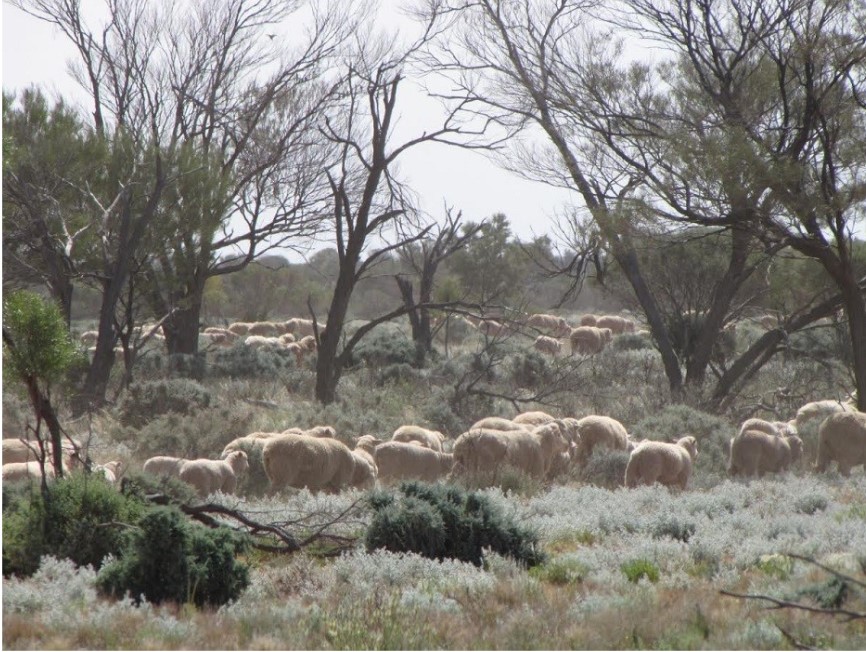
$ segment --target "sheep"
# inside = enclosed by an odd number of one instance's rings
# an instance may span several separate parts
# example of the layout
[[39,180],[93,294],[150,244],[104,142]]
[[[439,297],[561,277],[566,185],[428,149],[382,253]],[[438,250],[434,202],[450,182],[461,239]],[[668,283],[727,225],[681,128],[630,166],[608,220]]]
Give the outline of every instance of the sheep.
[[[3,464],[12,463],[23,463],[38,460],[40,454],[39,445],[35,440],[15,439],[2,439],[2,460]],[[79,453],[82,444],[74,439],[62,441],[62,466],[66,470],[80,467],[81,458]],[[52,465],[52,448],[49,442],[45,442],[46,465]]]
[[785,471],[800,458],[802,451],[802,441],[797,436],[783,436],[777,432],[771,432],[755,429],[749,429],[740,431],[730,442],[730,451],[728,473],[733,476],[740,475],[762,477],[766,472],[775,473]]
[[560,341],[554,338],[543,335],[539,335],[535,340],[532,347],[540,352],[555,356],[561,352],[562,346]]
[[824,472],[832,461],[836,461],[841,475],[848,477],[852,468],[862,464],[866,468],[866,413],[860,412],[844,412],[831,415],[825,419],[819,428],[819,442],[815,470],[819,472]]
[[259,335],[250,335],[245,338],[244,343],[246,346],[257,349],[281,349],[286,347],[277,337],[270,337]]
[[580,320],[580,326],[597,326],[598,316],[591,314],[587,314],[582,316]]
[[509,326],[498,321],[490,319],[483,319],[477,325],[477,329],[481,332],[491,337],[502,337],[507,335],[511,332]]
[[523,423],[516,423],[515,421],[506,419],[499,417],[486,417],[474,423],[469,429],[469,431],[483,429],[505,431],[511,431],[522,430],[529,431],[533,428],[535,424]]
[[123,461],[116,460],[99,465],[93,467],[93,473],[101,473],[110,484],[115,484],[119,478],[124,467]]
[[533,314],[525,321],[526,325],[552,334],[557,337],[566,335],[571,331],[570,327],[564,318],[546,314]]
[[738,432],[741,434],[749,430],[764,432],[764,433],[775,436],[782,436],[787,432],[782,430],[776,422],[771,422],[758,418],[750,418],[742,423]]
[[416,425],[404,425],[397,428],[392,435],[392,441],[402,442],[407,443],[416,442],[427,448],[441,453],[446,436],[441,432],[424,428]]
[[288,351],[294,354],[297,367],[302,364],[304,355],[307,353],[307,349],[298,342],[292,342],[287,344],[284,344],[284,348]]
[[314,335],[307,335],[298,340],[298,344],[305,350],[311,352],[316,351],[317,347],[317,343]]
[[589,355],[596,354],[602,351],[606,343],[607,334],[603,330],[610,330],[589,326],[581,326],[571,330],[569,337],[572,354],[577,354]]
[[798,431],[803,431],[806,424],[812,420],[820,417],[822,420],[826,417],[832,414],[842,412],[852,412],[856,411],[855,406],[850,403],[830,399],[816,401],[805,404],[797,411],[795,420]]
[[542,411],[530,411],[528,412],[520,413],[512,419],[512,422],[525,425],[534,426],[541,425],[555,421],[554,417]]
[[293,334],[289,333],[282,333],[278,338],[281,343],[285,346],[292,343],[296,342],[296,338]]
[[698,455],[696,439],[692,436],[684,436],[674,444],[655,441],[646,441],[637,446],[630,455],[625,474],[626,487],[633,488],[641,484],[651,485],[657,482],[668,487],[677,486],[684,490],[690,477],[693,464]]
[[354,458],[354,470],[350,484],[353,487],[361,489],[370,489],[374,487],[378,476],[378,467],[375,461],[374,454],[369,451],[365,446],[357,446],[351,452]]
[[455,469],[461,471],[497,471],[499,466],[506,463],[536,477],[544,477],[548,474],[557,456],[569,450],[569,445],[562,433],[559,424],[551,423],[538,426],[532,431],[499,431],[486,429],[472,430],[462,434],[455,443],[453,451]]
[[288,434],[265,441],[262,453],[262,459],[265,471],[270,483],[271,494],[285,487],[306,488],[312,491],[324,491],[334,493],[351,484],[355,471],[355,457],[350,449],[341,442],[334,439],[312,437],[301,434]]
[[237,483],[238,476],[249,468],[247,454],[242,451],[233,451],[225,459],[217,460],[203,459],[187,460],[180,466],[179,478],[193,487],[201,498],[218,491],[228,494],[234,493]]
[[249,322],[234,322],[228,326],[228,330],[238,335],[246,335],[249,329],[252,324]]
[[578,463],[582,466],[586,465],[595,447],[601,446],[616,450],[627,450],[629,438],[626,429],[619,421],[607,416],[591,415],[578,420],[577,427],[579,438],[577,457]]
[[91,346],[95,345],[98,339],[98,331],[94,330],[84,331],[80,336],[79,340],[83,346]]
[[[312,335],[314,334],[313,321],[309,319],[299,318],[293,318],[284,322],[285,332],[294,334],[297,337],[302,337]],[[325,325],[323,324],[317,324],[320,332],[324,329]]]
[[336,439],[336,431],[334,427],[325,425],[318,425],[302,431],[301,433],[311,437],[328,438]]
[[248,335],[258,335],[268,337],[276,337],[284,332],[284,327],[281,323],[279,326],[273,322],[266,321],[250,323],[246,333]]
[[434,450],[412,443],[392,440],[378,445],[375,449],[375,461],[378,468],[380,482],[390,482],[405,479],[417,479],[427,482],[435,482],[451,470],[453,462],[453,455]]
[[[27,480],[41,480],[41,473],[38,461],[22,462],[4,463],[2,466],[2,482],[19,482]],[[46,478],[55,478],[54,468],[49,464],[44,464],[44,470]]]
[[146,460],[143,466],[143,472],[156,476],[179,477],[181,467],[187,460],[183,458],[168,456],[154,456]]

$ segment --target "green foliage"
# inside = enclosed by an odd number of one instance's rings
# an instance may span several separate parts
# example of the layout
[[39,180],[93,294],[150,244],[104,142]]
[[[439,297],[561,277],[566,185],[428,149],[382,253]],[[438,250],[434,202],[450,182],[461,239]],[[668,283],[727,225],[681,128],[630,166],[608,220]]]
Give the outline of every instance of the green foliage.
[[251,433],[254,413],[249,407],[229,404],[200,409],[191,409],[187,414],[174,411],[157,416],[142,426],[121,426],[109,431],[111,438],[125,443],[136,451],[139,456],[169,455],[191,459],[202,457],[210,457],[233,439]]
[[148,495],[163,494],[180,503],[192,503],[197,499],[197,495],[192,486],[176,477],[164,476],[157,477],[143,472],[129,472],[124,475],[121,484],[121,493],[144,502]]
[[504,363],[506,372],[514,384],[519,387],[534,388],[542,386],[551,380],[551,366],[550,358],[532,349],[522,349],[506,357]]
[[246,548],[246,541],[227,528],[208,529],[191,523],[176,508],[159,507],[151,510],[138,522],[137,527],[128,534],[119,558],[106,565],[96,579],[101,591],[118,598],[128,593],[136,600],[144,598],[153,603],[160,603],[169,600],[180,603],[191,602],[199,606],[207,605],[218,606],[237,598],[249,582],[248,567],[236,561],[235,555]]
[[640,579],[644,577],[653,583],[657,582],[660,576],[659,568],[651,561],[644,559],[633,559],[621,565],[621,569],[629,581],[636,584]]
[[580,477],[583,482],[610,489],[623,486],[626,467],[628,463],[629,453],[625,451],[604,449],[595,451],[581,472]]
[[589,572],[589,567],[577,560],[565,558],[557,558],[542,565],[537,566],[529,570],[530,575],[540,580],[548,582],[556,585],[581,584]]
[[189,414],[195,409],[209,406],[212,400],[211,392],[199,383],[188,379],[165,379],[167,380],[148,381],[131,384],[119,407],[119,418],[122,424],[135,427],[142,427],[156,417],[170,412]]
[[375,514],[366,534],[367,550],[382,548],[395,552],[413,552],[435,559],[454,558],[481,566],[483,549],[488,548],[501,555],[511,557],[521,564],[531,567],[543,562],[545,557],[538,545],[538,535],[531,530],[516,524],[512,518],[506,516],[490,497],[478,492],[468,492],[457,487],[445,485],[429,485],[418,482],[401,483],[398,493],[379,492],[372,495],[369,502]]
[[280,350],[260,349],[247,346],[241,342],[229,348],[216,350],[213,355],[211,363],[207,371],[207,376],[217,378],[223,377],[236,378],[280,377],[294,367],[294,358],[290,352]]
[[694,522],[684,521],[674,516],[670,516],[661,520],[654,525],[651,532],[654,539],[658,539],[666,537],[678,540],[688,544],[689,539],[695,532],[697,528]]
[[422,358],[414,342],[403,334],[392,329],[379,329],[368,335],[354,348],[353,358],[372,367],[383,367],[387,365],[405,365],[418,366]]
[[850,590],[848,582],[838,577],[833,577],[827,581],[813,586],[807,587],[798,591],[798,596],[807,597],[813,600],[823,609],[840,609],[848,597]]
[[786,555],[780,554],[767,554],[760,557],[756,564],[757,568],[766,574],[781,580],[785,580],[789,578],[793,572],[794,560]]
[[120,549],[124,528],[138,519],[145,509],[143,502],[137,498],[122,495],[100,475],[76,473],[49,484],[46,497],[36,490],[14,502],[4,513],[2,533],[3,537],[3,575],[16,574],[29,575],[36,571],[41,556],[46,555],[70,559],[79,565],[92,565],[97,568],[108,554],[117,554]]
[[634,333],[625,333],[615,337],[610,344],[612,350],[617,351],[646,350],[654,348],[652,340],[648,337]]
[[795,505],[795,510],[800,513],[812,515],[819,511],[825,510],[829,504],[828,498],[824,495],[820,494],[807,494],[796,498]]
[[5,340],[3,348],[4,356],[3,372],[7,381],[19,381],[29,378],[48,383],[59,379],[77,356],[77,350],[71,341],[63,318],[57,306],[34,293],[26,291],[19,291],[6,296],[3,308],[3,327],[10,335],[14,346],[8,346]]

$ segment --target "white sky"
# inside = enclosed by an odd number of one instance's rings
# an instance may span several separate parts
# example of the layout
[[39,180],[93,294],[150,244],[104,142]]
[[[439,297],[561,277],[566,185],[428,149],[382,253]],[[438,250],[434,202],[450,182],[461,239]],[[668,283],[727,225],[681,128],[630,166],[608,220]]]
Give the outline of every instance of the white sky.
[[[410,152],[400,159],[401,176],[417,194],[422,208],[436,219],[441,219],[445,203],[457,210],[462,210],[465,218],[475,221],[501,211],[508,217],[515,234],[523,240],[551,231],[553,213],[575,198],[569,191],[555,189],[543,184],[530,182],[499,168],[481,154],[430,143]],[[2,52],[2,85],[4,90],[19,90],[36,83],[51,96],[82,97],[81,90],[68,73],[67,61],[75,57],[75,50],[59,30],[4,3],[2,10],[3,45]],[[424,122],[411,112],[430,110],[416,104],[407,94],[402,108],[406,125]],[[428,129],[436,126],[436,115],[431,117]],[[401,20],[392,16],[382,15],[383,20]],[[95,0],[84,0],[85,6]]]

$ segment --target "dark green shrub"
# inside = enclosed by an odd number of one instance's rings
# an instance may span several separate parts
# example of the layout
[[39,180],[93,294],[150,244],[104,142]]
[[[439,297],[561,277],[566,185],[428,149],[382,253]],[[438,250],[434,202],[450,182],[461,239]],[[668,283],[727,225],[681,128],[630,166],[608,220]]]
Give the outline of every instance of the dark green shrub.
[[170,412],[189,414],[195,409],[209,406],[212,400],[210,391],[195,381],[187,379],[169,379],[165,380],[149,381],[131,384],[119,407],[119,419],[123,425],[141,427],[156,417]]
[[671,516],[663,519],[658,522],[652,527],[651,534],[654,539],[659,539],[667,537],[687,543],[696,530],[696,525],[691,522],[680,521],[677,517]]
[[611,343],[611,349],[615,351],[643,350],[654,348],[652,340],[648,337],[634,333],[625,333],[615,337]]
[[625,451],[602,449],[594,452],[580,473],[580,478],[583,482],[610,489],[616,488],[624,485],[625,470],[629,459],[629,453]]
[[121,427],[108,431],[112,439],[126,443],[141,457],[149,457],[155,455],[171,455],[191,459],[202,457],[211,457],[233,439],[247,434],[251,431],[254,414],[252,409],[244,405],[229,405],[203,409],[193,410],[188,413],[171,412],[158,416],[141,427]]
[[119,558],[106,565],[97,576],[97,583],[102,592],[119,598],[129,593],[135,601],[143,597],[154,604],[168,600],[180,603],[191,602],[199,606],[208,605],[217,606],[237,598],[250,581],[247,566],[236,561],[235,555],[246,548],[245,540],[227,528],[208,529],[190,522],[176,508],[159,507],[150,510],[138,523],[137,528],[128,534]]
[[658,567],[651,561],[644,559],[635,559],[621,565],[621,569],[629,581],[636,584],[641,578],[646,577],[650,582],[654,583],[658,581],[660,574]]
[[396,364],[390,364],[377,369],[374,375],[374,381],[377,387],[381,387],[398,383],[405,383],[410,382],[419,378],[419,374],[423,372],[408,364],[404,363],[398,363]]
[[819,511],[824,511],[827,507],[829,502],[826,496],[819,494],[807,494],[797,498],[794,506],[796,512],[809,515],[812,515]]
[[205,377],[206,365],[206,358],[204,352],[200,352],[195,354],[171,354],[168,358],[168,369],[171,377],[188,378],[197,380],[201,380]]
[[546,557],[538,545],[538,536],[534,531],[519,525],[503,514],[501,507],[493,502],[490,497],[478,492],[468,492],[456,486],[439,484],[431,485],[418,482],[402,483],[397,492],[378,492],[371,495],[370,502],[374,515],[365,537],[368,550],[382,548],[395,552],[413,552],[435,559],[453,558],[482,566],[482,549],[488,548],[501,555],[508,556],[529,567],[542,563]]
[[507,373],[513,383],[520,387],[539,387],[551,380],[551,366],[550,359],[532,348],[518,351],[506,357],[505,362]]
[[158,494],[163,494],[180,503],[193,503],[198,496],[192,486],[176,477],[164,476],[156,476],[143,472],[130,472],[125,474],[121,481],[121,493],[130,497],[145,501],[147,496]]
[[214,352],[209,366],[206,375],[214,378],[225,377],[234,378],[281,377],[296,366],[293,354],[289,351],[273,349],[257,349],[238,342],[235,346],[225,349],[220,349]]
[[557,558],[547,563],[535,567],[530,570],[530,575],[542,581],[546,581],[552,584],[559,585],[577,584],[582,583],[588,574],[590,569],[584,564],[576,560],[570,559]]
[[834,577],[825,582],[802,589],[797,592],[798,597],[807,597],[813,600],[823,609],[841,609],[849,595],[850,589],[848,582],[838,577]]
[[37,570],[41,556],[49,554],[59,558],[68,558],[77,564],[99,566],[106,555],[119,553],[126,524],[133,524],[145,510],[145,504],[139,499],[122,495],[100,475],[77,473],[49,484],[46,498],[37,490],[16,500],[4,513],[2,533],[3,539],[3,574],[29,575]]
[[388,365],[404,364],[416,367],[420,365],[422,357],[415,343],[401,332],[390,329],[379,329],[368,335],[356,346],[352,357],[355,362],[363,362],[371,367],[382,367]]

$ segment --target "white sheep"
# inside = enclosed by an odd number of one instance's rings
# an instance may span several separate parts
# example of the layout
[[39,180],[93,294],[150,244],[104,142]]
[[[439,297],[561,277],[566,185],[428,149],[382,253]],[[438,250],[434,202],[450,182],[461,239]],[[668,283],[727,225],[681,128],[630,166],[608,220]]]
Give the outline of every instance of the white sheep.
[[[3,464],[12,463],[22,463],[39,460],[39,445],[35,440],[15,439],[2,439],[2,460]],[[62,440],[62,465],[65,470],[81,467],[81,459],[80,452],[82,448],[81,443],[76,440]],[[52,447],[50,442],[45,442],[46,465],[52,466]]]
[[462,472],[497,472],[501,464],[509,464],[535,477],[543,477],[548,474],[557,456],[568,451],[569,445],[562,433],[560,426],[554,422],[536,427],[532,432],[522,430],[504,431],[482,429],[469,431],[460,435],[455,443],[453,451],[455,471]]
[[512,419],[513,422],[519,424],[533,426],[541,425],[555,421],[555,418],[549,414],[542,411],[528,411],[519,414]]
[[[728,471],[729,475],[762,476],[767,472],[776,473],[785,471],[801,457],[803,445],[799,437],[793,436],[785,436],[778,431],[770,432],[756,428],[742,430],[730,441],[730,447]],[[748,425],[751,419],[743,425]]]
[[179,477],[181,467],[187,460],[183,458],[168,456],[154,456],[146,460],[143,466],[143,471],[152,475],[157,476]]
[[[285,322],[285,332],[291,333],[298,337],[310,336],[314,334],[313,321],[309,319],[299,318],[293,318]],[[325,324],[318,323],[318,327],[320,332],[325,328]]]
[[608,335],[611,331],[607,328],[604,329],[591,326],[581,326],[574,329],[570,332],[569,338],[572,354],[592,355],[601,352],[609,339]]
[[577,455],[578,462],[582,467],[587,464],[593,451],[598,445],[614,450],[621,450],[626,451],[628,447],[629,437],[625,427],[617,420],[607,416],[592,415],[579,419],[576,425],[579,435]]
[[98,339],[98,331],[94,330],[90,330],[82,333],[79,339],[82,345],[87,346],[91,346],[95,345]]
[[99,465],[93,466],[93,472],[102,474],[110,484],[115,484],[120,477],[124,467],[123,461],[115,460]]
[[531,431],[535,424],[530,423],[518,423],[514,421],[499,417],[486,417],[471,425],[469,430],[489,429],[490,430],[509,431],[522,430]]
[[693,463],[698,456],[696,439],[692,436],[687,436],[680,439],[674,444],[655,441],[646,441],[637,446],[630,455],[625,474],[625,486],[632,488],[642,484],[651,485],[657,482],[666,486],[677,486],[684,490],[691,474]]
[[282,349],[287,347],[280,340],[279,338],[259,335],[247,335],[244,341],[244,344],[249,347],[256,349]]
[[228,326],[228,330],[237,335],[246,335],[252,323],[248,322],[234,322]]
[[612,315],[605,315],[598,318],[595,325],[599,328],[608,328],[616,335],[635,332],[636,326],[633,320],[623,317]]
[[591,314],[586,314],[581,317],[580,322],[580,326],[597,326],[598,316]]
[[526,325],[549,333],[557,337],[567,335],[570,331],[570,327],[564,318],[546,314],[533,314],[525,321]]
[[270,338],[275,338],[284,332],[284,328],[282,324],[278,325],[273,322],[267,321],[261,321],[250,324],[247,330],[247,335],[258,335]]
[[428,482],[434,482],[452,470],[453,456],[449,453],[445,453],[412,443],[391,440],[375,447],[375,460],[378,468],[379,480],[384,483],[407,479],[417,479]]
[[541,335],[535,339],[533,345],[534,349],[540,352],[555,356],[559,355],[561,352],[562,346],[560,341],[552,337]]
[[325,491],[334,493],[350,485],[355,473],[355,457],[350,449],[338,440],[327,438],[318,438],[300,434],[288,434],[265,441],[262,454],[263,465],[270,483],[270,494],[285,487],[306,488],[312,491]]
[[815,469],[819,472],[825,471],[831,462],[836,461],[841,475],[849,477],[851,468],[861,465],[866,466],[866,413],[860,412],[844,412],[831,415],[824,420],[819,428],[819,442]]
[[218,491],[228,494],[234,493],[237,485],[238,476],[249,468],[247,454],[242,451],[234,451],[223,460],[199,459],[185,461],[180,469],[179,475],[180,479],[194,487],[201,498]]
[[378,467],[375,461],[374,455],[364,446],[357,446],[351,452],[354,458],[354,470],[350,485],[353,487],[361,489],[370,489],[374,487],[378,476]]
[[[41,474],[38,461],[22,462],[4,463],[2,466],[2,482],[19,482],[27,480],[41,480]],[[44,468],[46,478],[54,478],[55,474],[52,465],[45,463]]]
[[395,441],[407,443],[416,442],[427,448],[441,453],[443,449],[443,444],[446,439],[445,435],[438,431],[425,428],[415,425],[404,425],[397,428],[392,435],[392,441]]
[[798,432],[803,431],[806,424],[815,419],[823,419],[832,414],[843,412],[855,412],[857,407],[848,402],[843,402],[832,399],[811,402],[804,405],[797,411],[795,420]]

